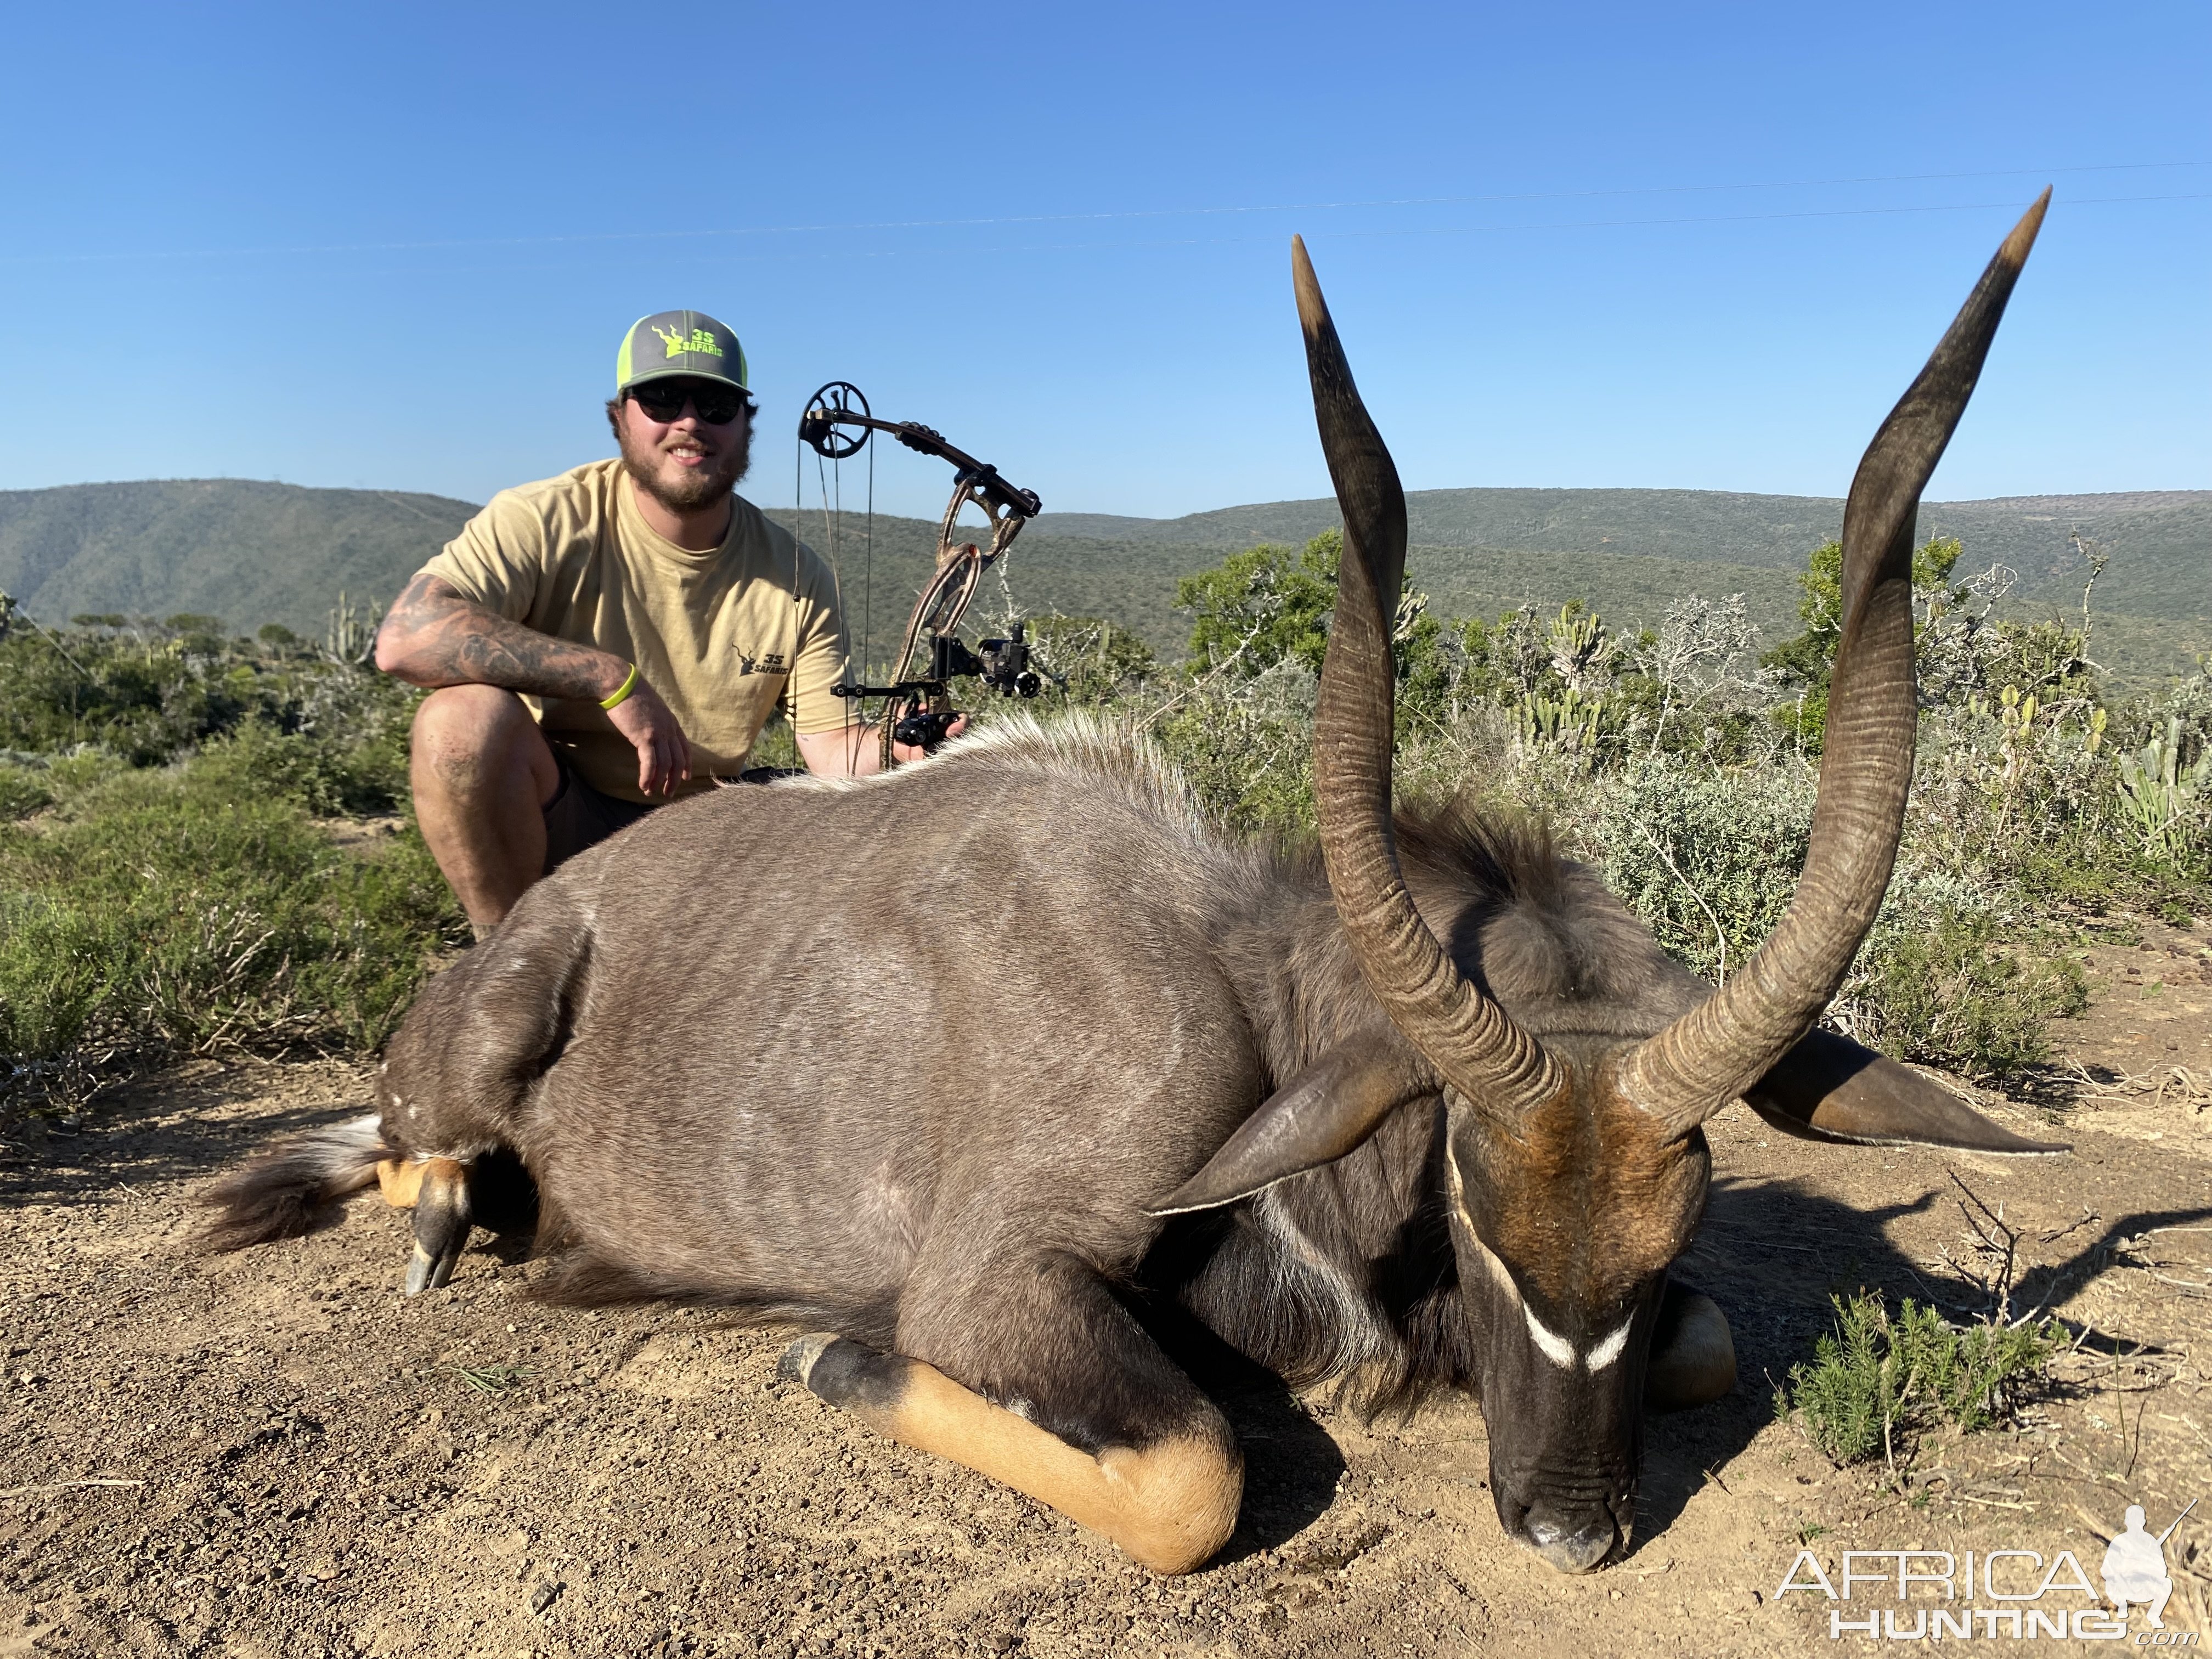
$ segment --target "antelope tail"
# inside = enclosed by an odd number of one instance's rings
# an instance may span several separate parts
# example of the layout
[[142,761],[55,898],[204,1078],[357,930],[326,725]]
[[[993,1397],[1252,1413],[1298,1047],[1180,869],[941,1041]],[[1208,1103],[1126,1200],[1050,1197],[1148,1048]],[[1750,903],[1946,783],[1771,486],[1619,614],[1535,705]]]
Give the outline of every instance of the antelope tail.
[[196,1241],[205,1251],[221,1253],[307,1233],[335,1200],[374,1182],[378,1163],[401,1156],[384,1141],[374,1114],[294,1136],[260,1154],[207,1190],[198,1200],[215,1211]]

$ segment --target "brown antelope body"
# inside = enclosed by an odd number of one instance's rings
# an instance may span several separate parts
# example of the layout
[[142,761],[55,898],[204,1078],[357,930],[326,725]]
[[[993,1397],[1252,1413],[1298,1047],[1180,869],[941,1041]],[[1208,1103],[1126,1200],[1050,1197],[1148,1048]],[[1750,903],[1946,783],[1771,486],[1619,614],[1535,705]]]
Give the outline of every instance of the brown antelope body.
[[1840,982],[1886,890],[1910,778],[1913,732],[1909,564],[1917,497],[1961,411],[2042,211],[2015,229],[1862,465],[1846,512],[1843,623],[1818,808],[1801,890],[1773,936],[1718,994],[1677,965],[1589,871],[1557,857],[1541,827],[1464,811],[1392,812],[1389,618],[1403,568],[1405,505],[1389,458],[1360,403],[1301,246],[1297,284],[1322,436],[1346,520],[1341,587],[1315,719],[1319,851],[1250,843],[1213,826],[1141,741],[1092,723],[1000,726],[886,778],[724,791],[660,811],[530,890],[500,930],[428,987],[389,1048],[374,1118],[287,1144],[223,1183],[214,1241],[232,1246],[303,1229],[319,1205],[384,1171],[390,1196],[416,1205],[415,1290],[443,1283],[488,1195],[483,1170],[518,1158],[540,1195],[548,1294],[575,1299],[684,1297],[817,1329],[786,1354],[786,1371],[889,1434],[1016,1485],[1168,1572],[1200,1565],[1236,1524],[1242,1460],[1226,1421],[1147,1332],[1152,1310],[1175,1306],[1293,1381],[1352,1375],[1379,1401],[1469,1388],[1486,1413],[1499,1520],[1558,1568],[1581,1572],[1618,1556],[1632,1534],[1643,1412],[1709,1401],[1734,1384],[1727,1325],[1713,1304],[1668,1278],[1700,1219],[1710,1176],[1703,1119],[1739,1096],[1781,1128],[1816,1139],[2038,1152],[1926,1081],[1811,1026]]

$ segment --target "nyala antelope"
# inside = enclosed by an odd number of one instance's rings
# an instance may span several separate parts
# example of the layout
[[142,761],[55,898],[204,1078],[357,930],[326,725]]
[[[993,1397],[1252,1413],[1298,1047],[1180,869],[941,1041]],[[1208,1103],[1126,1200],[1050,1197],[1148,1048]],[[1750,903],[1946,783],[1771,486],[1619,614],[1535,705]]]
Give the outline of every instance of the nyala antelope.
[[[1314,721],[1318,849],[1236,838],[1209,820],[1142,739],[1097,723],[1003,723],[887,777],[726,790],[662,810],[531,889],[497,933],[428,985],[391,1043],[372,1116],[278,1146],[219,1185],[211,1242],[227,1249],[304,1230],[319,1206],[376,1180],[415,1213],[410,1292],[444,1285],[505,1170],[525,1171],[539,1200],[543,1292],[575,1302],[684,1297],[813,1330],[784,1355],[783,1373],[894,1439],[963,1463],[1046,1502],[1162,1573],[1196,1569],[1228,1540],[1239,1514],[1243,1460],[1227,1420],[1154,1340],[1161,1310],[1195,1319],[1291,1382],[1349,1377],[1377,1404],[1463,1388],[1480,1401],[1501,1525],[1560,1571],[1582,1573],[1620,1557],[1632,1538],[1644,1413],[1711,1402],[1735,1380],[1728,1324],[1714,1303],[1668,1275],[1700,1222],[1711,1173],[1703,1121],[1739,1097],[1779,1130],[1820,1141],[2043,1153],[1906,1070],[1814,1027],[1875,917],[1892,868],[1911,778],[1915,721],[1909,567],[1919,495],[1964,409],[2049,197],[2014,230],[1860,465],[1845,512],[1842,628],[1809,855],[1793,904],[1753,957],[1717,993],[1677,964],[1589,870],[1558,855],[1542,825],[1460,805],[1393,810],[1391,622],[1407,533],[1395,467],[1361,402],[1302,242],[1293,270],[1318,425],[1345,523],[1340,587]],[[890,886],[865,878],[891,850],[928,878]]]

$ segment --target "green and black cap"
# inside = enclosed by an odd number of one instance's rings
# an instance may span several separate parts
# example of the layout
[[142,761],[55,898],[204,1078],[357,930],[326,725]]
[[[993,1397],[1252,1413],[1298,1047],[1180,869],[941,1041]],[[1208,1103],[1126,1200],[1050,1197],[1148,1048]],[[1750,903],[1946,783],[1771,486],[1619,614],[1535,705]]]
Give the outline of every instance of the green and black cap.
[[617,360],[617,397],[639,384],[679,376],[716,380],[749,392],[745,356],[735,334],[725,325],[702,312],[679,310],[653,314],[639,319],[626,333]]

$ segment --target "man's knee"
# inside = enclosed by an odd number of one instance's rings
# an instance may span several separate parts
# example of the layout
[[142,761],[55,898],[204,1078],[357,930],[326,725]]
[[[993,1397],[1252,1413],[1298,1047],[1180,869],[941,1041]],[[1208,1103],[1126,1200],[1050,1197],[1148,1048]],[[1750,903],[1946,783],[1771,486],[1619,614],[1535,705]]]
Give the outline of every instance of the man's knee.
[[526,773],[536,786],[540,805],[557,784],[558,772],[550,750],[524,702],[515,693],[497,687],[470,684],[434,690],[418,708],[413,723],[411,749],[419,789],[424,769],[446,788],[464,793],[480,787],[509,786]]

